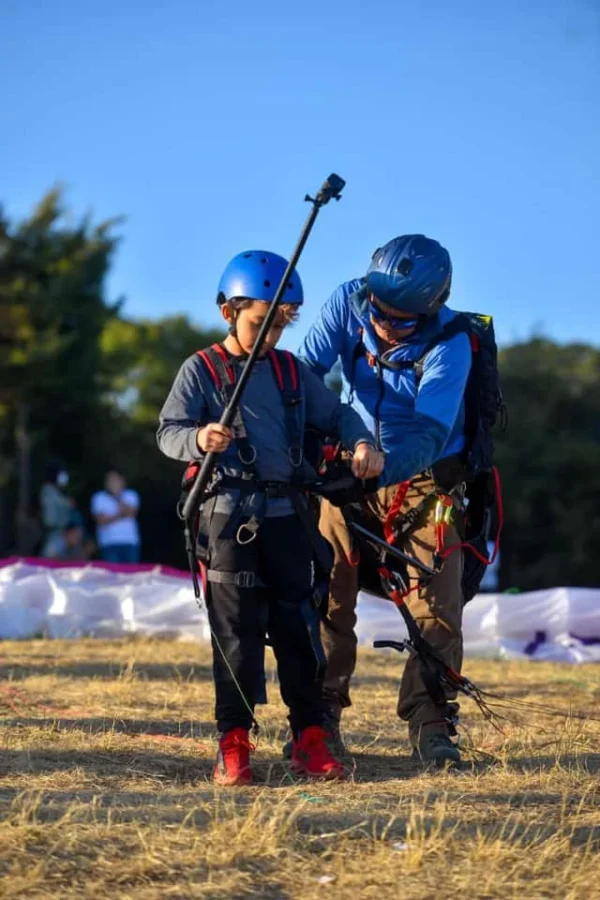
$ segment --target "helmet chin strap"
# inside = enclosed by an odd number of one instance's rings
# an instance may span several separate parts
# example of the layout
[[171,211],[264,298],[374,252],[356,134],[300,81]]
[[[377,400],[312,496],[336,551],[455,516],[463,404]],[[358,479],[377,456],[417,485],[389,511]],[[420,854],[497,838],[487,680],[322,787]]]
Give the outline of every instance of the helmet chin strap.
[[239,351],[236,355],[239,359],[248,358],[249,354],[246,352],[240,343],[237,334],[237,322],[238,312],[230,301],[227,301],[227,306],[230,312],[231,318],[231,323],[228,329],[228,335],[235,340]]

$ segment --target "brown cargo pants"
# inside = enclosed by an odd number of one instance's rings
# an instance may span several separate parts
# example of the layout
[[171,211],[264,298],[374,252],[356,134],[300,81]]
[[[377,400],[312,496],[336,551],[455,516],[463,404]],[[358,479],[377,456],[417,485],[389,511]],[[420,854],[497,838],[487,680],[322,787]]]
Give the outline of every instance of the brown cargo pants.
[[[334,548],[334,562],[330,586],[328,621],[322,623],[322,638],[327,659],[327,675],[323,687],[328,698],[338,700],[342,707],[351,705],[349,689],[356,662],[356,605],[358,590],[358,569],[350,564],[351,542],[349,533],[340,510],[323,500],[319,525],[321,532]],[[462,667],[462,551],[455,551],[447,559],[440,573],[436,575],[425,589],[412,592],[407,599],[407,604],[423,634],[445,662],[458,672]],[[433,702],[422,680],[419,660],[412,653],[406,663],[401,684],[397,711],[399,716],[408,723],[411,742],[416,746],[423,730],[444,730],[439,710]],[[427,565],[432,566],[436,540],[434,516],[436,501],[433,496],[401,547]],[[365,526],[371,516],[383,523],[398,486],[388,486],[365,498]],[[429,475],[419,475],[413,479],[405,498],[402,513],[418,505],[435,487]],[[446,530],[444,546],[448,548],[461,542],[457,528],[460,500],[456,501],[454,521]],[[411,583],[417,572],[409,568]],[[456,695],[446,692],[447,699],[453,701]]]

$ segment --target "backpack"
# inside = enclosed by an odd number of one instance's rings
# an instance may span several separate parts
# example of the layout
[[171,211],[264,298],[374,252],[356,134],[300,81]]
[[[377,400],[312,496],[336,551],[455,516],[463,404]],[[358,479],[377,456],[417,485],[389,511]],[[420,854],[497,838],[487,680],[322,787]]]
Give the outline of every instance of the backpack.
[[[464,554],[463,597],[465,603],[474,597],[478,590],[486,568],[497,557],[503,520],[503,512],[500,479],[494,464],[494,448],[493,429],[498,423],[503,431],[507,428],[507,410],[503,399],[498,368],[498,354],[492,318],[476,313],[459,313],[430,342],[421,356],[414,364],[417,385],[421,380],[427,355],[441,342],[461,333],[468,334],[472,352],[472,362],[465,389],[465,448],[461,456],[465,486],[465,523],[464,548],[469,551]],[[488,547],[494,534],[494,547],[491,557]],[[437,473],[435,464],[433,470],[434,479]]]
[[477,313],[459,313],[429,342],[419,359],[410,365],[414,367],[418,385],[422,377],[426,357],[439,343],[464,332],[469,337],[472,353],[472,362],[465,390],[465,428],[466,444],[462,460],[465,466],[465,475],[467,482],[475,479],[479,473],[490,471],[494,463],[494,444],[492,431],[497,422],[506,428],[506,410],[501,391],[497,357],[498,353],[492,318]]
[[[486,568],[497,556],[503,519],[500,479],[494,464],[493,428],[499,423],[504,431],[507,425],[507,413],[501,390],[497,358],[498,354],[492,318],[478,313],[458,313],[426,346],[417,360],[388,361],[382,358],[370,358],[361,337],[352,357],[352,373],[360,356],[367,355],[370,365],[377,368],[383,390],[381,368],[400,370],[414,369],[418,388],[423,375],[426,357],[440,343],[464,332],[469,337],[472,353],[472,362],[465,389],[465,447],[457,466],[457,460],[442,460],[432,466],[432,474],[435,482],[443,490],[449,491],[460,482],[465,482],[465,530],[463,547],[469,551],[464,554],[463,595],[465,604],[477,593]],[[495,534],[492,558],[487,547]]]

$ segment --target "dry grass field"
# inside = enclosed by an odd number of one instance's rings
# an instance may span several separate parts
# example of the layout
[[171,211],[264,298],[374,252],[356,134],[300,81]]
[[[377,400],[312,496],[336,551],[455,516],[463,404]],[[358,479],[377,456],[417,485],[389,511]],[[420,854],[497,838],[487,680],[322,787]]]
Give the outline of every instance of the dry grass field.
[[125,641],[38,642],[2,643],[0,695],[0,897],[5,898],[80,898],[134,900],[201,898],[385,898],[561,898],[600,898],[600,723],[570,718],[569,708],[600,716],[600,668],[468,660],[464,671],[483,686],[564,709],[564,717],[552,719],[537,715],[496,733],[468,700],[463,707],[465,766],[461,772],[427,772],[410,759],[405,728],[393,715],[402,658],[388,651],[361,653],[354,704],[344,723],[354,761],[348,781],[342,784],[305,783],[289,776],[279,754],[286,725],[275,682],[270,685],[270,706],[257,709],[262,729],[256,756],[257,785],[242,789],[215,789],[209,780],[215,751],[208,651],[192,644]]

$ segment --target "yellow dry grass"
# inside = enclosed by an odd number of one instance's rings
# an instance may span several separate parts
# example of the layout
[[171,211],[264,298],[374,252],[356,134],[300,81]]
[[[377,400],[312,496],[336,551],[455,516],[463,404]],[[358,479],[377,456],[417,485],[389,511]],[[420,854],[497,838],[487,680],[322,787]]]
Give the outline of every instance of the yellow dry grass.
[[198,898],[386,898],[561,898],[600,898],[600,723],[569,718],[569,706],[600,715],[600,669],[529,663],[467,662],[466,672],[483,685],[564,709],[566,716],[554,720],[536,715],[497,734],[467,701],[464,705],[468,764],[462,773],[424,771],[410,760],[404,725],[395,718],[395,698],[401,662],[397,654],[365,652],[360,656],[354,705],[345,718],[346,733],[356,763],[350,780],[343,784],[308,784],[291,779],[279,757],[285,718],[275,682],[270,685],[271,705],[258,708],[263,730],[256,756],[257,786],[234,790],[214,789],[210,782],[214,750],[209,654],[193,644],[160,642],[34,642],[2,643],[0,791],[0,897],[5,898],[77,898],[143,900]]

